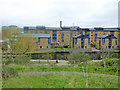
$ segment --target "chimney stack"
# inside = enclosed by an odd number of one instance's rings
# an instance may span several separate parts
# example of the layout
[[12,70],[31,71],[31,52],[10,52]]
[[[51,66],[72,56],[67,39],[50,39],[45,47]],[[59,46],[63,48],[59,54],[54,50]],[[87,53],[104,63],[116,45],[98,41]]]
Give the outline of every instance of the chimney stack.
[[62,27],[62,21],[60,21],[60,27]]

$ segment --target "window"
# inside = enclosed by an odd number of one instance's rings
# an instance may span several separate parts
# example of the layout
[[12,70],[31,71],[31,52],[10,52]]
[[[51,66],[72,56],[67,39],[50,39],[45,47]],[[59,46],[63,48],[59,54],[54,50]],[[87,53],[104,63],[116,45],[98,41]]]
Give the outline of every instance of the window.
[[114,48],[114,46],[111,47]]
[[42,46],[39,47],[42,48]]
[[84,47],[87,48],[87,46]]
[[48,46],[45,47],[48,48]]

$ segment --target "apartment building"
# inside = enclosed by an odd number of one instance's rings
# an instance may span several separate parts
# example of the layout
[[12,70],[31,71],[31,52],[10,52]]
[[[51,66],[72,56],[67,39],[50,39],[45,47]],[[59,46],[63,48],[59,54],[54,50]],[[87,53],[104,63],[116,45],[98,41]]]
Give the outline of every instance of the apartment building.
[[[117,42],[120,42],[120,29],[118,28],[103,28],[99,27],[91,28],[81,28],[78,26],[65,27],[65,25],[63,28],[61,21],[60,23],[60,27],[47,27],[43,26],[29,27],[24,27],[24,34],[35,34],[35,35],[39,34],[39,36],[42,35],[42,36],[47,35],[49,35],[49,45],[45,46],[46,47],[41,47],[43,48],[47,48],[47,46],[48,46],[49,49],[52,46],[59,45],[57,46],[69,45],[73,47],[74,45],[74,48],[78,48],[80,47],[81,49],[81,45],[77,45],[77,46],[72,43],[75,43],[75,36],[80,35],[78,34],[85,35],[82,37],[85,37],[84,43],[86,43],[86,46],[84,46],[85,49],[87,45],[87,48],[91,47],[89,45],[98,43],[97,42],[97,37],[99,37],[105,35],[111,35],[117,38],[116,40],[117,44],[114,48],[117,48],[119,43]],[[35,42],[38,42],[38,46],[40,49],[40,45],[44,44],[42,43],[42,39],[41,38],[41,43],[39,43],[39,38],[38,36],[38,41]],[[78,42],[80,42],[79,40],[81,39],[77,38],[78,40]],[[48,39],[47,37],[46,42],[48,43],[47,39]],[[87,36],[88,38],[88,39],[86,38]]]

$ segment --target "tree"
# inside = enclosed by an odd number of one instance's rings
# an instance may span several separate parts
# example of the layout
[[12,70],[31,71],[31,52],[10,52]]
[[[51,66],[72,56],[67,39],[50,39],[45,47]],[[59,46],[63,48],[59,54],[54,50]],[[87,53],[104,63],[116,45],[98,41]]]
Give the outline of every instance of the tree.
[[22,35],[21,38],[20,36],[16,42],[15,47],[15,48],[14,52],[20,54],[25,54],[26,52],[30,52],[35,50],[37,48],[37,44],[34,42],[35,38],[35,36],[34,35],[30,35],[26,34],[28,35]]
[[[83,65],[80,63],[83,63],[89,61],[89,55],[84,53],[85,52],[72,52],[68,57],[68,59],[69,63],[74,64],[76,64],[81,65],[79,64]],[[87,75],[86,78],[87,76],[86,83],[86,87],[88,87],[88,75],[86,74]],[[82,66],[84,74],[85,77],[85,74],[84,67]],[[87,71],[87,63],[86,65],[86,73]]]
[[22,29],[17,27],[4,27],[6,28],[2,28],[2,39],[5,41],[7,41],[7,46],[9,46],[9,50],[5,51],[6,50],[3,50],[4,54],[5,52],[8,58],[8,52],[9,54],[9,59],[12,60],[13,60],[13,57],[16,57],[18,55],[23,55],[27,52],[29,51],[33,51],[37,48],[37,44],[34,42],[35,38],[35,36],[33,35],[26,35],[22,33]]

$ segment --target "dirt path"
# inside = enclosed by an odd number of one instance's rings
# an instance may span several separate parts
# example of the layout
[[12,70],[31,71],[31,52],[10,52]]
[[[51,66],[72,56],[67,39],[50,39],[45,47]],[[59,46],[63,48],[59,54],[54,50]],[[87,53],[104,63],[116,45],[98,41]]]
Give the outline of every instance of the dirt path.
[[110,76],[119,77],[115,75],[102,74],[93,73],[89,73],[77,72],[64,71],[52,71],[48,72],[29,72],[17,73],[21,75],[36,74],[41,74],[54,73],[69,73],[82,74],[95,75],[101,75],[106,76]]

